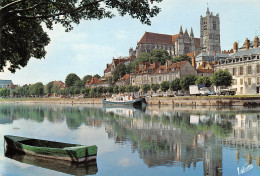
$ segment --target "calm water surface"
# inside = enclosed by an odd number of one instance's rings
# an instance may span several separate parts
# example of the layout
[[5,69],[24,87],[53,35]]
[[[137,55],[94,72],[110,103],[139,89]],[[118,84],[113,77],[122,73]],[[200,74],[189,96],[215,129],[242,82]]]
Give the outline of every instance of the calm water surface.
[[[205,107],[168,107],[150,106],[142,110],[129,108],[94,106],[80,106],[45,104],[0,104],[0,176],[7,176],[12,175],[23,176],[79,175],[91,175],[136,176],[193,175],[232,176],[238,175],[238,168],[241,176],[260,175],[260,108],[245,108],[238,107],[231,109],[221,109]],[[3,135],[13,135],[86,145],[98,145],[97,162],[89,165],[79,166],[42,160],[27,155],[19,156],[5,156]]]

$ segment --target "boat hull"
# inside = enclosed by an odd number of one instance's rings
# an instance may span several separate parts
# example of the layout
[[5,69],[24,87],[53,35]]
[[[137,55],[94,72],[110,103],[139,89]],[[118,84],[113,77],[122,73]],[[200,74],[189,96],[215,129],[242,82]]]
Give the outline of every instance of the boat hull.
[[106,104],[113,105],[124,105],[137,107],[140,106],[138,107],[143,106],[147,105],[146,104],[145,98],[140,98],[136,99],[132,101],[109,101],[105,99],[102,100],[102,102],[105,106]]
[[79,163],[80,162],[90,161],[91,160],[96,159],[97,150],[97,146],[93,145],[94,146],[87,146],[72,144],[56,142],[43,140],[27,138],[23,137],[7,135],[4,138],[6,142],[7,147],[17,150],[20,152],[25,153],[31,155],[48,158],[63,160]]

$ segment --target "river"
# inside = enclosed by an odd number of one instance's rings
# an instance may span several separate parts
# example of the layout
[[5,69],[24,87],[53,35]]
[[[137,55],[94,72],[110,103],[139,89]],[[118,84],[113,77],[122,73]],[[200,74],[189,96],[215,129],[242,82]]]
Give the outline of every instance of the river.
[[[123,107],[113,107],[98,105],[77,105],[41,104],[26,104],[18,103],[14,104],[2,103],[0,107],[0,176],[25,176],[82,175],[135,176],[200,175],[218,176],[243,175],[260,175],[260,108],[254,108],[232,107],[230,108],[198,107],[149,106],[145,109],[138,109]],[[97,145],[98,151],[96,162],[82,166],[69,165],[57,162],[52,162],[26,155],[20,156],[5,156],[3,135],[12,135],[86,145]]]

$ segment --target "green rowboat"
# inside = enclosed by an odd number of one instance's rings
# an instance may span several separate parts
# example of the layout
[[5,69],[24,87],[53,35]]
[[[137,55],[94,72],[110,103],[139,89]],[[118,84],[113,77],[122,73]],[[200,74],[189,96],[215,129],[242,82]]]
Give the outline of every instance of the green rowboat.
[[20,152],[36,156],[55,159],[64,160],[78,163],[80,162],[84,162],[96,159],[97,151],[97,146],[93,145],[94,146],[89,146],[73,144],[57,142],[44,140],[29,138],[16,136],[6,135],[4,137],[7,147],[20,151]]

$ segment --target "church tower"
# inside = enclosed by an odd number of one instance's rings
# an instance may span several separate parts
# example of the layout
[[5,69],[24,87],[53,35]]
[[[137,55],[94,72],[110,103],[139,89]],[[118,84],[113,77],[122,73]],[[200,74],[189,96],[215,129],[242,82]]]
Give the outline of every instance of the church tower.
[[221,52],[220,39],[220,23],[219,14],[217,14],[214,16],[212,12],[209,11],[209,8],[207,8],[206,16],[204,17],[201,16],[200,19],[200,27],[201,49],[205,51],[210,51],[214,52],[215,50],[218,54],[219,53]]

